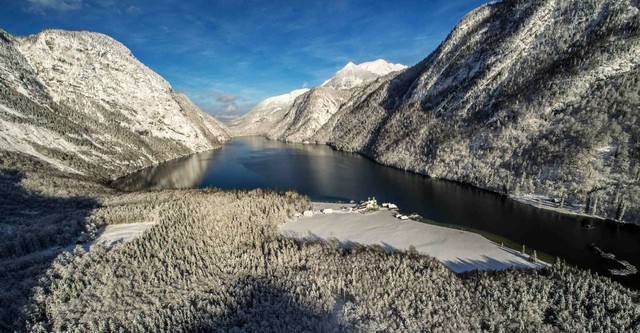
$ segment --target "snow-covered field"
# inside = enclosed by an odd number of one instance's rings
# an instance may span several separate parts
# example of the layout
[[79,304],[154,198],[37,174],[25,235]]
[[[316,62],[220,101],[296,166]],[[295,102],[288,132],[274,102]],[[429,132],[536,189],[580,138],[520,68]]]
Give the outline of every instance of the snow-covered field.
[[[342,242],[354,242],[367,245],[380,245],[388,249],[407,250],[412,244],[418,252],[432,256],[444,263],[448,268],[457,273],[478,269],[485,270],[502,270],[510,267],[527,268],[543,268],[546,264],[539,262],[535,263],[530,261],[528,255],[523,255],[517,251],[502,247],[477,234],[431,225],[410,220],[400,220],[394,217],[395,211],[383,210],[366,214],[341,211],[341,207],[354,205],[314,203],[314,215],[310,217],[302,217],[292,220],[281,227],[281,234],[299,238],[335,238]],[[334,210],[334,214],[323,214],[319,212],[327,207]]]
[[92,242],[90,246],[98,245],[98,244],[110,247],[116,244],[132,240],[140,236],[147,229],[156,224],[155,222],[145,222],[141,223],[136,223],[116,225],[108,225],[101,234]]
[[[447,267],[457,273],[478,269],[485,270],[502,270],[510,267],[525,268],[542,268],[547,264],[540,262],[532,262],[528,255],[523,255],[517,251],[496,244],[477,234],[431,225],[410,220],[401,220],[395,217],[396,211],[390,210],[382,210],[366,214],[345,211],[341,208],[354,205],[329,203],[314,203],[314,215],[310,217],[301,217],[288,222],[281,227],[280,231],[283,235],[300,238],[325,239],[335,238],[342,242],[353,242],[368,245],[380,245],[389,250],[394,249],[407,250],[412,244],[419,253],[430,255],[441,261]],[[155,222],[138,223],[107,226],[104,230],[89,246],[100,244],[108,247],[137,238],[147,229],[153,226]],[[320,213],[326,209],[331,209],[333,213],[327,214]]]

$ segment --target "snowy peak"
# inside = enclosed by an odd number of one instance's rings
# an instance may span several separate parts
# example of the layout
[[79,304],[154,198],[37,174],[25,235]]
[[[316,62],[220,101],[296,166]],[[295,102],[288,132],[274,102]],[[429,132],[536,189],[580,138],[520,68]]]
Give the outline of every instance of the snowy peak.
[[267,135],[268,137],[297,142],[308,141],[313,133],[323,126],[333,114],[337,112],[341,106],[345,102],[355,93],[354,89],[365,86],[380,77],[396,71],[404,70],[407,66],[391,63],[380,59],[375,61],[363,63],[359,65],[349,62],[330,79],[321,86],[310,90],[306,89],[296,90],[286,94],[269,98],[261,102],[252,110],[244,116],[237,119],[230,124],[230,128],[236,136],[249,135]]
[[286,94],[276,96],[268,98],[263,101],[256,106],[256,109],[258,106],[275,105],[290,104],[299,96],[309,91],[310,90],[306,88],[302,89],[294,90]]
[[367,84],[373,81],[377,78],[393,72],[403,70],[407,68],[405,65],[390,63],[382,59],[379,59],[371,62],[367,62],[357,65],[352,62],[350,62],[344,67],[336,73],[334,77],[326,81],[321,85],[324,87],[328,87],[340,90],[346,90]]
[[407,66],[400,64],[395,64],[387,62],[383,59],[379,59],[371,62],[366,62],[359,65],[357,67],[364,69],[373,73],[379,76],[383,76],[389,74],[389,73],[403,70],[407,68]]
[[262,135],[267,133],[289,110],[298,97],[308,92],[310,90],[305,88],[291,91],[289,93],[268,98],[264,100],[257,105],[249,112],[245,115],[232,121],[229,125],[230,129],[235,136],[256,135]]

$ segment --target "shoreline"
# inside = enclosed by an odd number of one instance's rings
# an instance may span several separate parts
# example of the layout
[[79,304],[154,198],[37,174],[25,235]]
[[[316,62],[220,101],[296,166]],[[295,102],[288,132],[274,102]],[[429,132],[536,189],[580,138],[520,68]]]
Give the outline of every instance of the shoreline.
[[[435,177],[419,172],[402,168],[392,165],[381,163],[364,153],[355,151],[347,151],[338,149],[333,145],[327,142],[310,141],[300,142],[291,142],[268,137],[264,135],[243,135],[232,137],[232,140],[237,138],[258,137],[262,137],[268,140],[281,142],[289,144],[312,145],[321,145],[326,146],[337,152],[349,154],[356,154],[374,163],[387,167],[402,171],[409,172],[433,179],[455,183],[460,185],[469,186],[473,188],[503,196],[520,203],[536,208],[555,212],[555,213],[573,216],[578,216],[588,218],[592,218],[604,222],[610,222],[625,225],[632,225],[640,227],[639,223],[624,221],[618,221],[599,215],[591,215],[572,210],[565,208],[554,207],[532,199],[527,199],[527,197],[535,197],[541,199],[554,200],[550,197],[533,194],[518,195],[510,193],[505,193],[497,191],[484,187],[458,180],[446,178]],[[567,205],[574,205],[567,202]]]
[[[353,204],[346,204],[319,202],[313,202],[313,216],[303,216],[295,218],[280,226],[280,232],[283,236],[312,240],[321,239],[326,240],[334,238],[344,244],[357,243],[364,245],[380,245],[388,251],[397,250],[405,251],[414,248],[420,253],[434,257],[455,273],[462,273],[478,269],[488,271],[503,270],[513,267],[517,268],[540,269],[549,265],[539,260],[533,262],[528,255],[493,242],[477,233],[433,225],[409,219],[401,220],[395,217],[396,210],[381,210],[365,213],[350,211],[343,207],[353,207]],[[330,213],[321,213],[325,209],[332,209]]]

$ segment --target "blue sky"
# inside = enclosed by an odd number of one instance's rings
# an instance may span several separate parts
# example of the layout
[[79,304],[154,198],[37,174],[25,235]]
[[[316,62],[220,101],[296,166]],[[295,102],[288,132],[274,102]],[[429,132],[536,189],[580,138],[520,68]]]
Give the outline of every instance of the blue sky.
[[223,120],[241,115],[264,98],[289,92],[294,89],[319,85],[350,61],[359,63],[382,58],[392,62],[413,65],[431,53],[466,13],[488,1],[478,0],[448,0],[385,1],[337,0],[312,1],[308,0],[212,0],[152,0],[0,0],[0,28],[16,35],[29,35],[48,28],[95,31],[109,35],[126,45],[138,59],[169,81],[176,91],[185,93],[204,110]]

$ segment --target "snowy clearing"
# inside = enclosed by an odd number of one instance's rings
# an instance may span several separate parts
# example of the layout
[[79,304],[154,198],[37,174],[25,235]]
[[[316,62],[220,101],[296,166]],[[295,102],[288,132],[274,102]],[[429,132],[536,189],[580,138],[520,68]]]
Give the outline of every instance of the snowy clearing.
[[337,213],[329,214],[316,214],[312,217],[302,217],[291,221],[282,226],[280,230],[282,235],[304,239],[322,239],[335,238],[342,242],[354,242],[367,245],[380,245],[389,250],[393,249],[406,250],[412,244],[419,253],[430,255],[441,261],[445,266],[457,273],[478,269],[485,270],[502,270],[510,267],[525,268],[541,268],[547,265],[541,262],[531,262],[528,255],[523,255],[517,251],[502,247],[477,234],[431,225],[410,220],[400,220],[394,216],[395,211],[381,210],[376,212],[365,214],[341,211],[341,207],[354,205],[319,203],[314,203],[314,212],[329,208],[333,209]]
[[122,242],[128,242],[142,235],[144,231],[156,224],[156,222],[145,222],[141,223],[137,223],[114,225],[110,225],[105,228],[95,240],[91,242],[90,247],[97,245],[102,245],[107,247],[111,247]]

